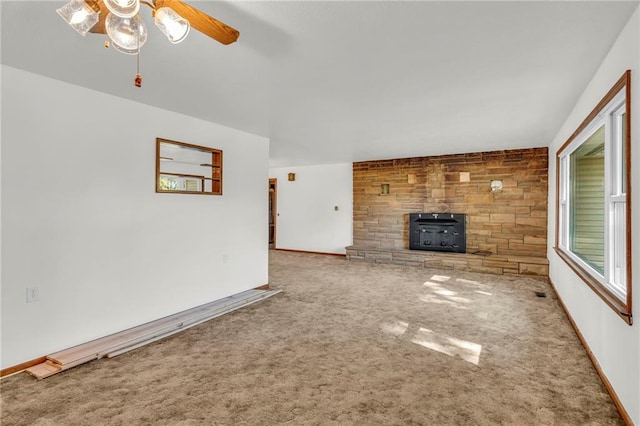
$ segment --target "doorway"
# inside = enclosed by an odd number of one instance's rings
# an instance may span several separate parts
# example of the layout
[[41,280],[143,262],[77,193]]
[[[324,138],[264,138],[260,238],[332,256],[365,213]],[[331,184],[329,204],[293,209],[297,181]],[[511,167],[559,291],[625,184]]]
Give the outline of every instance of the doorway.
[[269,248],[275,248],[276,244],[276,233],[277,211],[277,179],[271,177],[269,180],[268,192],[269,190]]

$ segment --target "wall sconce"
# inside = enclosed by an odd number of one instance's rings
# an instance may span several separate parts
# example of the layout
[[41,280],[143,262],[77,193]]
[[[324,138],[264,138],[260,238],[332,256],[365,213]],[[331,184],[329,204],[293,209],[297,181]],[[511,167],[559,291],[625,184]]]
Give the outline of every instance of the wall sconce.
[[289,174],[288,172],[288,181],[295,181],[295,173],[290,172]]
[[416,174],[414,173],[409,173],[407,178],[407,182],[410,184],[415,184],[417,181]]
[[503,183],[502,180],[492,180],[490,184],[491,190],[493,192],[502,191],[503,187]]
[[381,190],[380,194],[383,195],[387,195],[389,194],[389,190],[390,186],[388,183],[383,183],[385,184],[381,184]]

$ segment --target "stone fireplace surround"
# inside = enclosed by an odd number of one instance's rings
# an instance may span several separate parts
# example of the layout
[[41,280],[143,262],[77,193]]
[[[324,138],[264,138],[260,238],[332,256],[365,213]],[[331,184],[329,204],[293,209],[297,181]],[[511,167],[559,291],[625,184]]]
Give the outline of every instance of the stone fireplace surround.
[[[353,163],[354,216],[353,221],[353,245],[346,248],[347,260],[474,271],[502,274],[548,275],[547,244],[547,206],[548,148],[523,149],[361,162]],[[408,250],[408,214],[416,212],[452,212],[467,214],[467,253],[445,253]],[[492,191],[492,181],[502,181],[502,190]]]

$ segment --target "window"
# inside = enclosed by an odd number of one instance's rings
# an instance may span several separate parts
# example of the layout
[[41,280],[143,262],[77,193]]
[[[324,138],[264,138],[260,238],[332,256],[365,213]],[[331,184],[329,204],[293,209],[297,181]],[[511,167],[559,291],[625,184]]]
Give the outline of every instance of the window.
[[631,282],[630,190],[630,95],[630,71],[627,71],[557,153],[557,183],[556,250],[560,257],[611,307],[630,324],[632,323]]

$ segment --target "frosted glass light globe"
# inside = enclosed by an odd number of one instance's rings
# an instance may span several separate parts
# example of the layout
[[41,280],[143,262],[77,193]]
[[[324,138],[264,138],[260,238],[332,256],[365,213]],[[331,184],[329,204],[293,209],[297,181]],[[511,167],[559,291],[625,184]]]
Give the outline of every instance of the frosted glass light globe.
[[167,37],[170,42],[175,44],[184,40],[188,34],[190,29],[190,23],[179,15],[172,9],[168,7],[161,7],[155,11],[154,17],[154,21],[156,25]]
[[114,44],[117,50],[129,54],[137,54],[139,50],[145,43],[147,39],[147,30],[145,25],[138,15],[131,18],[122,18],[112,14],[109,14],[106,19],[105,26],[108,35]]
[[73,0],[55,11],[73,28],[80,34],[83,36],[98,22],[99,18],[98,13],[96,12],[87,5],[84,0]]

